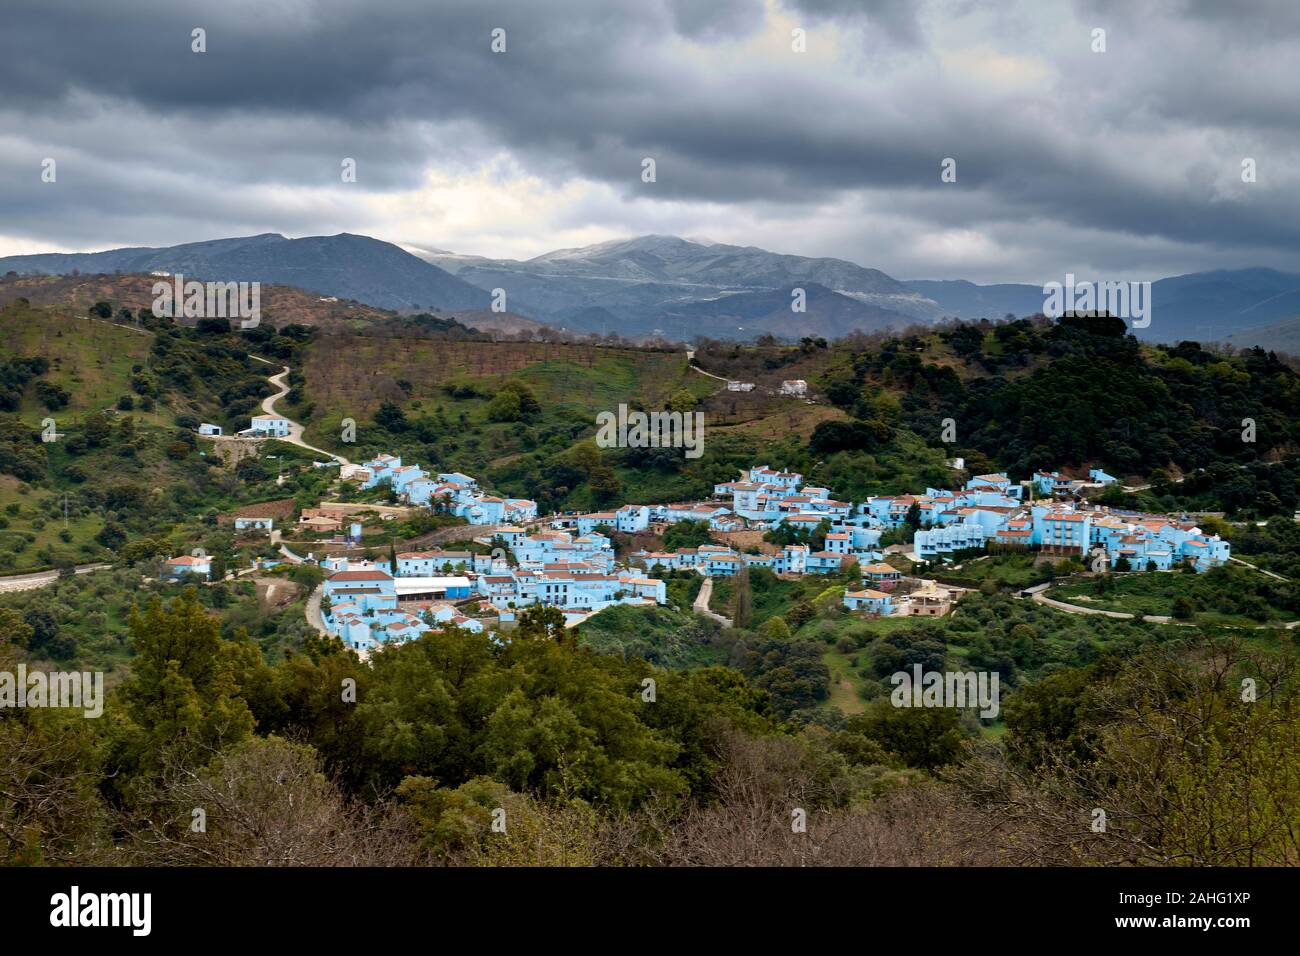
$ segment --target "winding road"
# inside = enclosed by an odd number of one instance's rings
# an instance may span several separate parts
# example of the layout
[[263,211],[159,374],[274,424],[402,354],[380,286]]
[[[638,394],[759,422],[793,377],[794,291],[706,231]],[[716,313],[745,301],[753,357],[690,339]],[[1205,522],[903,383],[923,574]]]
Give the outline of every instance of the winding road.
[[[290,436],[276,439],[322,455],[342,465],[352,464],[347,458],[313,446],[302,440],[303,426],[275,410],[275,402],[286,395],[290,389],[287,383],[287,378],[291,370],[289,366],[283,366],[281,371],[268,377],[268,381],[277,389],[276,393],[264,399],[261,406],[263,413],[283,418],[290,423]],[[48,586],[59,579],[59,571],[53,570],[26,574],[14,575],[0,578],[0,592],[22,591]],[[113,568],[111,563],[94,563],[76,566],[75,574],[82,574]],[[282,546],[281,551],[292,562],[297,563],[303,560]],[[258,356],[248,356],[261,363],[274,366],[273,362]],[[142,331],[122,325],[132,331]]]
[[[1168,615],[1138,614],[1086,607],[1046,597],[1045,589],[1026,589],[1017,593],[1016,597],[1022,597],[1027,593],[1031,593],[1031,599],[1035,602],[1066,613],[1109,617],[1114,619],[1135,620],[1158,624],[1195,627],[1199,626],[1198,622],[1178,620]],[[1282,622],[1254,625],[1220,625],[1227,628],[1238,630],[1266,630],[1275,628],[1289,630],[1300,627],[1300,620],[1288,622]]]
[[[276,439],[326,456],[331,460],[343,465],[352,464],[347,458],[308,444],[303,439],[304,427],[275,409],[275,403],[291,391],[286,381],[291,370],[289,366],[283,366],[281,372],[268,377],[268,381],[277,388],[277,392],[263,400],[261,407],[264,414],[271,415],[285,419],[289,424],[290,431],[289,436]],[[260,357],[250,355],[249,357],[265,364],[275,364]]]

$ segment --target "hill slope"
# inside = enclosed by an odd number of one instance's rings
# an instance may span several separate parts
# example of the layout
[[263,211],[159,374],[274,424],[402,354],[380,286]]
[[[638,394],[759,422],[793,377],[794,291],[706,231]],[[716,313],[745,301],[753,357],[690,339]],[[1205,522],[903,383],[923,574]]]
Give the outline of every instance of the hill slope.
[[[1150,341],[1175,343],[1182,340],[1206,342],[1226,340],[1268,348],[1285,348],[1270,341],[1272,323],[1300,313],[1300,275],[1259,268],[1238,270],[1214,270],[1164,278],[1151,283],[1152,321],[1147,328],[1133,330],[1138,337]],[[978,285],[964,281],[911,280],[907,285],[937,302],[944,316],[966,319],[999,319],[1009,313],[1022,317],[1042,312],[1045,297],[1041,287],[1027,284]],[[1249,329],[1250,335],[1237,334]]]
[[293,239],[274,234],[192,243],[165,248],[125,248],[96,253],[31,255],[0,258],[0,272],[14,271],[25,274],[67,275],[73,272],[96,273],[167,271],[205,280],[252,281],[290,285],[328,295],[344,297],[388,309],[435,308],[440,310],[486,308],[490,301],[488,294],[390,243],[363,236],[344,233],[336,236]]
[[[548,253],[525,261],[488,259],[440,252],[425,253],[427,259],[483,289],[506,287],[516,308],[542,319],[585,328],[592,308],[603,309],[624,324],[620,331],[648,332],[666,313],[679,314],[682,309],[726,295],[765,292],[793,287],[820,286],[869,306],[904,316],[904,321],[937,317],[935,304],[879,270],[865,268],[844,260],[786,255],[758,249],[656,234]],[[794,337],[815,333],[800,326],[786,332]]]

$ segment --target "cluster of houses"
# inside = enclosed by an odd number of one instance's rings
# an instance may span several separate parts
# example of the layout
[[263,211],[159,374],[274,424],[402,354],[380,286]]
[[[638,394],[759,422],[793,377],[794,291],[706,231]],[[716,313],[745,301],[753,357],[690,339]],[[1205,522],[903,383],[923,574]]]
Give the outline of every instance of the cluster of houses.
[[497,497],[484,493],[472,477],[459,473],[427,474],[418,464],[404,465],[400,457],[383,454],[360,465],[343,466],[340,478],[359,481],[363,490],[386,485],[410,505],[444,509],[452,514],[463,517],[472,525],[495,525],[535,520],[537,516],[537,504],[529,499]]
[[[1186,562],[1203,572],[1230,560],[1230,544],[1217,535],[1204,533],[1193,521],[1127,512],[1073,500],[1081,486],[1104,487],[1116,479],[1094,468],[1087,483],[1051,472],[1039,472],[1026,484],[1013,485],[1005,474],[972,477],[961,491],[928,488],[922,496],[874,497],[862,506],[880,528],[899,527],[915,507],[919,527],[914,536],[914,551],[919,559],[930,560],[987,548],[991,543],[1020,546],[1085,559],[1103,554],[1109,567],[1136,570],[1166,570]],[[1035,500],[1035,491],[1048,497]]]
[[648,530],[652,524],[668,524],[684,521],[707,521],[712,530],[723,531],[742,530],[746,525],[726,507],[716,502],[690,502],[654,505],[625,505],[615,510],[575,515],[558,515],[549,522],[553,529],[574,529],[580,534],[588,534],[599,528],[605,528],[622,533],[633,534]]
[[[804,380],[784,380],[778,388],[778,395],[794,397],[806,397],[808,390],[808,383]],[[750,392],[754,390],[756,384],[739,380],[728,380],[725,385],[728,392]]]
[[662,605],[667,599],[665,582],[634,569],[618,568],[610,539],[597,533],[576,537],[564,531],[544,531],[532,534],[514,526],[501,526],[474,540],[493,547],[490,553],[451,551],[397,552],[395,570],[391,560],[358,561],[344,557],[325,559],[321,565],[332,572],[323,585],[329,604],[321,616],[326,628],[360,651],[394,640],[405,640],[421,632],[405,630],[413,615],[428,628],[446,622],[480,632],[483,622],[457,611],[450,602],[470,602],[491,607],[500,623],[509,625],[518,609],[539,603],[561,609],[569,627],[614,604]]
[[321,565],[334,572],[325,580],[321,616],[326,628],[351,648],[366,652],[386,643],[404,643],[437,626],[456,626],[479,633],[485,628],[482,622],[461,612],[451,602],[471,596],[471,581],[463,575],[395,577],[383,568],[369,562],[351,562],[346,558],[324,560]]
[[[485,556],[465,556],[475,595],[507,617],[520,607],[539,602],[558,607],[573,621],[615,603],[663,603],[666,594],[655,575],[668,570],[690,570],[708,576],[732,576],[749,567],[765,567],[779,574],[836,574],[857,563],[864,587],[846,592],[845,606],[879,615],[946,613],[957,591],[931,582],[899,599],[893,593],[902,575],[882,560],[881,535],[912,520],[918,525],[913,544],[916,558],[927,560],[986,549],[992,542],[1084,557],[1102,548],[1112,567],[1165,570],[1185,560],[1202,571],[1228,560],[1229,544],[1189,523],[1156,516],[1126,514],[1073,501],[1084,487],[1102,488],[1117,479],[1095,468],[1084,481],[1045,471],[1017,484],[1004,474],[976,475],[959,491],[929,488],[924,495],[875,496],[857,504],[834,499],[827,488],[803,484],[803,475],[759,465],[745,470],[736,481],[716,484],[713,501],[623,506],[607,511],[552,517],[547,531],[532,533],[506,522],[536,519],[535,502],[483,495],[472,478],[459,474],[429,475],[383,454],[355,473],[366,488],[387,481],[409,502],[443,508],[474,523],[495,526],[478,540],[499,545],[512,559],[487,565]],[[787,544],[775,553],[745,553],[719,543],[667,551],[637,551],[629,557],[641,570],[618,567],[607,533],[635,534],[666,523],[703,520],[715,531],[795,529],[811,534],[825,528],[819,551],[804,543]],[[447,555],[399,556],[396,580],[427,575]]]
[[[291,424],[288,419],[277,415],[262,414],[251,417],[250,427],[237,431],[236,436],[244,438],[282,438],[291,436]],[[199,424],[196,430],[199,435],[210,437],[223,437],[223,427],[212,423],[204,422]]]
[[[834,552],[827,550],[812,552],[808,545],[785,545],[778,554],[742,553],[721,545],[702,545],[697,548],[684,548],[671,552],[640,551],[633,554],[633,559],[652,571],[657,568],[668,570],[694,570],[708,576],[733,576],[746,567],[763,567],[780,574],[831,574],[840,572],[863,553],[856,552]],[[877,552],[865,552],[869,557],[878,558],[882,556]]]
[[[482,631],[485,613],[507,627],[518,610],[538,603],[559,608],[570,626],[613,604],[666,604],[666,583],[655,575],[672,569],[725,577],[756,566],[784,575],[837,574],[856,563],[862,584],[845,592],[844,606],[871,615],[945,615],[961,590],[929,582],[902,595],[900,571],[883,561],[882,534],[911,522],[916,559],[931,560],[1005,544],[1085,558],[1104,554],[1112,568],[1165,570],[1187,561],[1201,572],[1229,560],[1229,544],[1186,520],[1122,512],[1079,501],[1083,489],[1105,487],[1117,479],[1096,468],[1083,480],[1045,471],[1017,484],[1003,474],[976,475],[959,490],[927,488],[924,495],[875,496],[858,503],[835,500],[827,488],[803,484],[803,475],[759,465],[743,470],[738,480],[716,484],[710,501],[624,506],[590,514],[557,515],[540,524],[533,500],[487,495],[470,475],[428,472],[383,453],[364,464],[342,466],[341,477],[367,489],[388,485],[404,503],[454,513],[481,530],[474,540],[491,553],[436,550],[398,553],[393,561],[326,557],[324,625],[351,647],[365,652],[384,643],[406,641],[441,623]],[[632,567],[618,564],[609,533],[637,534],[679,521],[703,521],[714,531],[793,529],[806,532],[774,552],[748,554],[722,544],[631,554]],[[337,531],[347,518],[333,510],[304,508],[298,524],[323,531]],[[165,576],[208,575],[208,558],[183,556],[167,562]],[[239,519],[235,526],[270,530],[271,519]],[[272,423],[253,424],[274,435]],[[818,551],[806,542],[817,532]]]

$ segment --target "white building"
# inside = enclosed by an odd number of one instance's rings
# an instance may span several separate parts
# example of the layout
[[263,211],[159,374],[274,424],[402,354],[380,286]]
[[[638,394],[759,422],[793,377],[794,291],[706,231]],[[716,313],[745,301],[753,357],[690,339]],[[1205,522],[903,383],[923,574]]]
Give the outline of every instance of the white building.
[[798,397],[804,397],[807,392],[807,382],[804,380],[787,380],[782,382],[780,389],[780,394]]
[[223,436],[223,430],[221,426],[209,423],[201,423],[198,428],[198,434],[208,436]]
[[240,435],[255,437],[287,437],[290,433],[290,424],[288,420],[282,417],[273,415],[258,415],[252,417],[250,428],[240,431]]

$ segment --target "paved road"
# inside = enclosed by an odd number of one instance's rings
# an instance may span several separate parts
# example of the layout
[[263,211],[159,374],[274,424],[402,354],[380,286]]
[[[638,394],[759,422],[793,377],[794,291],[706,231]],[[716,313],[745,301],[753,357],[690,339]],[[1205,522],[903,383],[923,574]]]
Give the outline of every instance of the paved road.
[[[1033,601],[1067,613],[1102,616],[1117,619],[1136,619],[1151,623],[1180,626],[1199,626],[1197,622],[1177,620],[1168,615],[1137,614],[1085,607],[1049,598],[1041,591],[1037,591],[1032,594]],[[1249,626],[1233,625],[1223,625],[1229,629],[1262,630],[1279,628],[1290,630],[1300,627],[1300,620],[1295,621],[1263,624]]]
[[[59,579],[59,572],[54,570],[29,574],[11,576],[0,578],[0,592],[28,590],[47,586]],[[113,565],[106,563],[80,565],[75,568],[75,573],[79,575],[101,570],[111,569]]]
[[[289,422],[290,430],[289,436],[276,439],[320,454],[342,465],[352,464],[347,458],[308,444],[302,438],[305,428],[274,408],[276,401],[286,395],[290,389],[287,383],[287,378],[291,370],[289,366],[283,366],[281,372],[268,377],[268,381],[277,388],[277,393],[264,399],[261,407],[264,414],[273,415],[284,418]],[[249,356],[266,364],[274,364],[255,356]]]
[[706,576],[693,605],[694,612],[704,615],[716,621],[725,627],[732,627],[732,620],[711,610],[709,606],[713,588],[713,581],[711,577]]
[[1140,616],[1126,612],[1120,612],[1096,608],[1092,608],[1068,603],[1046,597],[1044,591],[1037,591],[1032,594],[1032,601],[1069,613],[1100,616],[1118,619],[1133,619],[1138,616],[1145,620],[1156,623],[1172,623],[1189,626],[1195,626],[1190,622],[1174,621],[1167,616],[1151,615]]
[[323,582],[311,593],[306,604],[306,618],[308,623],[322,634],[328,636],[330,633],[324,624],[321,612],[321,601],[323,594]]

